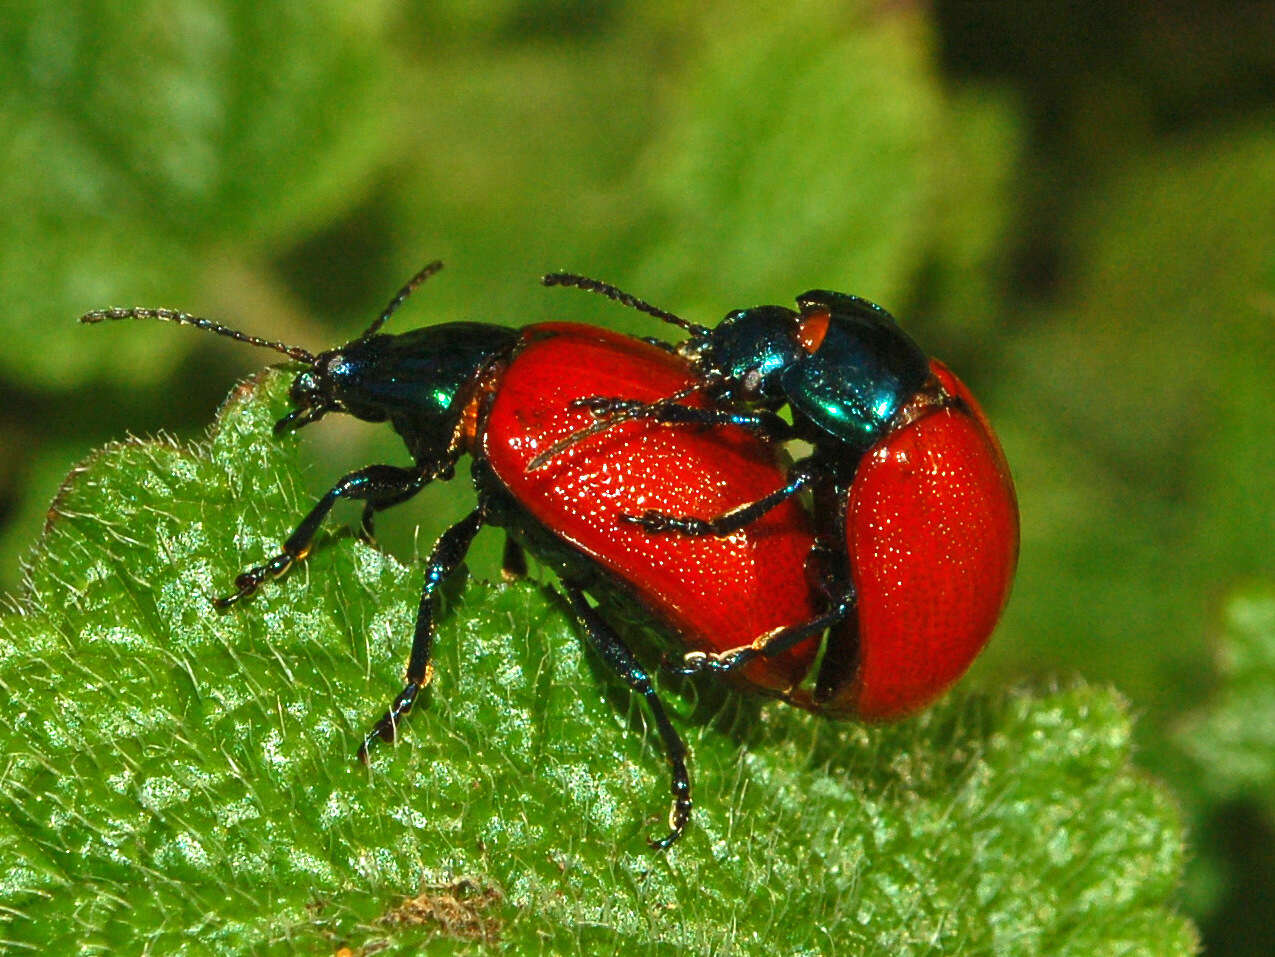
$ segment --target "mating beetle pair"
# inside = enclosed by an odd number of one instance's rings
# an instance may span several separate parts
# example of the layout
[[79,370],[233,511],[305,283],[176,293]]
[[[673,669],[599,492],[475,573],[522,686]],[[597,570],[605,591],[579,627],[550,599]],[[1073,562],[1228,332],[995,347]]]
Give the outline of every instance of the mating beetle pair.
[[[87,313],[82,320],[154,318],[184,323],[282,353],[305,365],[289,392],[294,409],[276,424],[276,433],[294,430],[334,411],[392,425],[410,450],[413,466],[373,465],[347,475],[322,497],[275,556],[237,577],[234,593],[215,602],[225,609],[305,558],[322,521],[341,498],[364,502],[362,525],[370,535],[375,513],[409,499],[435,479],[448,480],[463,453],[471,454],[477,506],[441,536],[429,558],[404,688],[364,740],[360,758],[377,739],[389,741],[429,680],[437,590],[461,562],[475,535],[486,523],[506,528],[505,568],[521,572],[525,547],[554,569],[590,644],[622,679],[645,698],[672,768],[670,831],[652,844],[667,849],[683,832],[692,810],[686,750],[637,658],[586,597],[635,603],[687,658],[686,670],[728,670],[737,684],[828,713],[881,717],[918,707],[957,678],[989,635],[1007,591],[1018,537],[1012,489],[999,449],[968,392],[937,363],[918,384],[915,374],[889,389],[888,376],[868,377],[860,391],[896,397],[871,406],[881,436],[842,448],[815,433],[815,454],[785,475],[772,441],[813,433],[798,396],[823,396],[816,388],[799,389],[783,373],[832,346],[828,357],[846,369],[810,369],[812,383],[864,372],[848,365],[841,299],[797,314],[794,353],[768,325],[778,306],[734,313],[715,332],[683,322],[600,283],[558,274],[545,282],[587,286],[684,326],[692,338],[677,349],[577,324],[547,323],[517,329],[460,321],[389,336],[378,331],[413,290],[440,267],[433,262],[410,280],[360,338],[322,354],[250,336],[174,309],[109,309]],[[913,346],[876,357],[913,374],[918,350]],[[817,655],[819,634],[833,625],[812,692],[801,686]],[[808,486],[814,493],[817,535],[794,496]],[[932,565],[967,546],[978,552],[977,560]],[[784,400],[795,410],[793,428],[773,413]],[[986,521],[963,513],[990,506],[995,515]],[[990,548],[973,538],[980,528],[998,541]],[[822,591],[808,587],[807,568],[814,565]],[[669,427],[678,421],[714,425],[711,429]],[[930,495],[955,496],[932,512]],[[945,553],[942,540],[951,527],[958,533]],[[907,529],[907,521],[920,522],[920,538]],[[901,621],[881,625],[903,605]]]
[[[630,420],[744,426],[774,442],[802,438],[814,451],[793,467],[781,488],[717,516],[670,514],[654,509],[626,518],[651,531],[693,536],[729,534],[808,488],[813,495],[825,613],[810,623],[811,634],[832,628],[812,690],[794,689],[788,700],[826,714],[886,720],[924,706],[963,674],[989,637],[1006,602],[1016,565],[1019,533],[1016,497],[1005,457],[984,415],[968,389],[938,360],[930,360],[884,309],[859,297],[816,289],[797,297],[798,311],[769,305],[731,312],[713,329],[695,325],[598,281],[565,272],[545,276],[544,284],[583,287],[679,326],[691,335],[675,349],[695,370],[696,390],[714,400],[709,408],[680,405],[687,392],[647,404],[628,397],[592,397],[583,404],[599,419],[593,426],[542,454],[532,465],[539,466],[584,437]],[[778,654],[803,637],[800,629],[790,629],[721,655],[690,652],[686,669],[727,671]],[[775,413],[784,404],[792,411],[791,425]]]

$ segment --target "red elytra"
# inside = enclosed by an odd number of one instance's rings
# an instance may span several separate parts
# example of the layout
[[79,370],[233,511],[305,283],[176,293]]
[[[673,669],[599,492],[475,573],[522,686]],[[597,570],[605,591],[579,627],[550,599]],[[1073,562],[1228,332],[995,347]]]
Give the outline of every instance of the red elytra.
[[[716,515],[747,499],[766,495],[784,483],[784,473],[771,447],[739,428],[689,429],[630,422],[587,437],[536,471],[529,468],[537,453],[594,422],[588,410],[570,407],[571,401],[603,394],[648,402],[658,401],[694,382],[686,362],[656,346],[595,327],[549,322],[524,329],[522,345],[499,375],[481,433],[482,451],[500,481],[533,519],[594,561],[691,650],[719,653],[743,645],[777,628],[802,624],[819,613],[805,577],[805,563],[814,541],[806,511],[790,500],[739,532],[723,537],[655,536],[619,518],[657,508],[679,514]],[[771,693],[784,693],[804,679],[817,653],[817,639],[810,639],[774,658],[754,662],[743,669],[742,684]]]
[[959,679],[985,645],[1007,600],[1017,561],[1019,537],[1016,495],[1005,457],[978,404],[964,384],[939,361],[931,360],[930,371],[957,404],[938,408],[887,435],[868,451],[856,472],[848,500],[846,542],[858,604],[859,667],[856,677],[817,710],[875,720],[895,718],[923,707]]

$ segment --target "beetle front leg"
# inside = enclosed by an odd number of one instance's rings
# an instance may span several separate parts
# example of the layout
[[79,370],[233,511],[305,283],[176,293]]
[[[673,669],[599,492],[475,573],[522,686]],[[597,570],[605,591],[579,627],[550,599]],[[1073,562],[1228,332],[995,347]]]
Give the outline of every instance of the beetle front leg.
[[746,527],[811,484],[815,477],[815,471],[799,466],[793,470],[786,485],[761,499],[741,505],[710,519],[703,519],[692,516],[678,516],[650,509],[641,515],[620,515],[620,521],[638,525],[652,534],[673,533],[694,537],[727,535]]
[[620,638],[590,605],[580,588],[564,584],[564,590],[577,617],[584,626],[591,645],[613,671],[632,689],[644,697],[664,746],[667,759],[671,767],[671,789],[673,800],[669,818],[670,832],[662,838],[648,840],[652,847],[659,850],[666,850],[680,837],[689,820],[692,808],[691,785],[687,762],[688,752],[659,699],[649,676]]
[[792,425],[776,413],[766,410],[739,412],[725,409],[692,407],[669,401],[645,402],[600,396],[593,396],[572,401],[571,406],[589,409],[590,413],[601,420],[631,421],[641,419],[655,422],[715,426],[732,425],[749,430],[770,441],[785,441],[794,437]]
[[284,543],[281,552],[262,564],[245,571],[235,579],[235,593],[212,601],[216,608],[224,609],[255,593],[265,580],[279,577],[308,555],[316,532],[337,501],[343,498],[367,501],[363,521],[368,522],[368,509],[373,511],[401,502],[414,495],[431,480],[432,475],[422,474],[419,470],[385,465],[373,465],[347,475],[323,496]]
[[[666,424],[686,424],[704,426],[718,426],[731,425],[749,430],[770,441],[786,441],[796,437],[792,426],[776,413],[765,410],[750,412],[733,412],[723,409],[688,407],[670,398],[650,403],[634,400],[595,396],[573,400],[571,407],[589,409],[597,421],[559,440],[533,458],[528,465],[528,471],[538,470],[572,446],[622,423],[640,420]],[[694,389],[687,389],[673,398],[684,398]]]
[[454,572],[463,560],[474,538],[486,520],[486,508],[481,504],[468,515],[446,530],[436,543],[427,563],[425,579],[406,675],[407,684],[388,710],[365,737],[358,751],[358,758],[366,764],[369,749],[378,739],[391,744],[396,738],[398,721],[409,713],[421,689],[428,684],[433,671],[430,662],[435,629],[434,602],[437,590]]

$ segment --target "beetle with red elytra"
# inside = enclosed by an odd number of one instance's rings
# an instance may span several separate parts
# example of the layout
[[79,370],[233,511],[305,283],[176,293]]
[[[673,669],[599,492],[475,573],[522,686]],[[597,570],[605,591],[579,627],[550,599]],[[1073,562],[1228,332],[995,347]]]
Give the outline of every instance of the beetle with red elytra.
[[[745,531],[724,538],[655,537],[619,517],[639,507],[721,510],[740,496],[760,496],[784,481],[776,450],[742,428],[699,433],[667,430],[652,422],[634,422],[574,447],[546,468],[530,470],[531,458],[588,425],[590,417],[575,401],[600,392],[617,391],[646,402],[692,387],[691,367],[674,353],[638,339],[581,324],[545,323],[513,328],[486,323],[452,322],[391,335],[378,331],[414,289],[442,265],[433,262],[408,282],[362,336],[321,354],[244,334],[207,319],[170,309],[116,308],[86,313],[83,322],[135,318],[179,322],[282,353],[302,366],[290,388],[292,410],[275,424],[276,433],[290,432],[337,411],[371,422],[389,422],[407,445],[411,466],[372,465],[343,476],[312,508],[274,556],[237,576],[233,593],[214,602],[226,610],[307,558],[321,524],[339,500],[363,502],[362,529],[370,539],[376,513],[411,498],[434,480],[449,480],[463,454],[471,457],[477,505],[442,534],[429,557],[406,674],[406,685],[362,742],[361,759],[377,740],[392,741],[430,679],[439,587],[458,568],[478,531],[487,524],[506,528],[505,569],[525,571],[524,547],[555,571],[589,647],[646,703],[671,767],[670,831],[651,842],[658,849],[672,846],[689,821],[692,804],[687,752],[638,657],[586,596],[635,606],[671,648],[712,654],[817,618],[818,609],[805,575],[805,560],[815,543],[808,516],[796,502],[783,503]],[[802,681],[818,649],[809,639],[737,671],[733,681],[742,688],[780,696]]]
[[[694,649],[685,654],[683,672],[729,672],[786,653],[795,643],[831,627],[813,688],[793,688],[788,700],[822,714],[878,720],[902,716],[928,704],[960,677],[987,643],[1008,597],[1019,553],[1017,494],[1000,444],[971,392],[942,362],[928,357],[883,308],[856,296],[816,289],[797,297],[798,310],[766,305],[731,312],[713,329],[693,324],[604,283],[571,273],[553,273],[542,279],[547,286],[571,286],[598,293],[681,327],[690,337],[671,349],[695,369],[696,385],[654,401],[613,393],[578,400],[597,421],[537,456],[531,466],[540,468],[577,442],[632,420],[748,428],[771,441],[805,440],[814,450],[790,469],[786,481],[762,497],[740,496],[732,508],[720,513],[645,509],[622,520],[669,537],[713,537],[739,532],[808,489],[814,503],[818,560],[825,610],[808,628],[787,628],[725,652]],[[684,405],[691,396],[711,398],[712,404]],[[776,413],[786,404],[792,423]]]

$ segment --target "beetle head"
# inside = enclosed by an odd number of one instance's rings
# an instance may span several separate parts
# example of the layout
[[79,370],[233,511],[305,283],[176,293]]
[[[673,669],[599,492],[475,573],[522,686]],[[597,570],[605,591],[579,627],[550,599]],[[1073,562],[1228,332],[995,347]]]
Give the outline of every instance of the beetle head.
[[764,402],[782,398],[780,378],[783,370],[803,356],[798,339],[797,313],[781,306],[760,306],[731,312],[711,331],[690,338],[679,346],[679,353],[694,365],[700,377],[717,384],[712,388],[718,398]]
[[298,373],[290,388],[289,397],[295,408],[274,424],[274,431],[276,435],[296,430],[323,417],[327,412],[337,410],[338,406],[332,397],[326,374],[320,371],[317,358],[315,365]]
[[310,367],[299,372],[293,381],[288,395],[295,408],[275,424],[275,434],[289,432],[316,421],[330,412],[346,413],[368,422],[386,421],[393,406],[384,394],[399,378],[393,365],[395,336],[383,335],[363,336],[338,348],[324,352],[315,357]]
[[318,420],[331,411],[348,411],[342,395],[342,377],[346,363],[342,350],[333,350],[317,355],[309,368],[304,369],[295,376],[288,395],[295,408],[274,424],[274,431],[276,435],[293,431]]
[[140,307],[93,310],[81,316],[81,321],[87,323],[124,319],[156,319],[189,325],[251,345],[272,349],[308,366],[294,378],[289,394],[294,409],[274,424],[274,433],[279,434],[295,430],[321,418],[330,411],[346,412],[370,421],[382,421],[388,416],[378,404],[367,401],[364,379],[369,368],[374,366],[383,344],[389,337],[374,334],[419,285],[442,268],[441,261],[432,261],[424,267],[404,285],[377,318],[362,335],[345,346],[316,355],[303,348],[248,335],[211,320],[172,309]]

